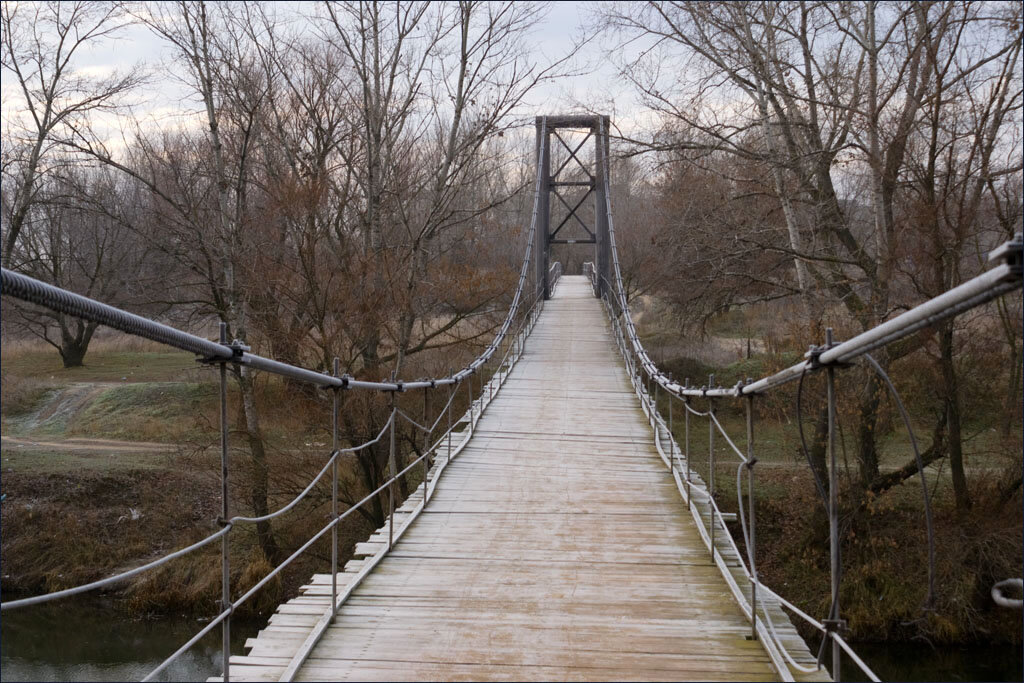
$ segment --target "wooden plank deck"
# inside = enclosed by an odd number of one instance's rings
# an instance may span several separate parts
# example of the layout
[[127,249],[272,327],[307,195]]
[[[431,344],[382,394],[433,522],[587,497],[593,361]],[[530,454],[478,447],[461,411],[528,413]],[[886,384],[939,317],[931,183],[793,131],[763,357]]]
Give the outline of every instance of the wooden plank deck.
[[[673,479],[653,445],[651,428],[636,398],[612,340],[604,313],[584,277],[564,277],[543,311],[522,358],[477,425],[472,438],[439,479],[429,504],[354,590],[298,672],[296,680],[772,680],[778,678],[761,643],[749,639],[750,626],[704,544]],[[330,602],[330,576],[318,574],[300,597],[282,606],[245,657],[232,657],[234,680],[277,680]],[[348,579],[364,569],[364,560],[354,560],[345,568]],[[361,553],[370,556],[381,548],[371,537]],[[406,516],[420,500],[416,498],[402,507]],[[787,641],[796,634],[786,622]]]

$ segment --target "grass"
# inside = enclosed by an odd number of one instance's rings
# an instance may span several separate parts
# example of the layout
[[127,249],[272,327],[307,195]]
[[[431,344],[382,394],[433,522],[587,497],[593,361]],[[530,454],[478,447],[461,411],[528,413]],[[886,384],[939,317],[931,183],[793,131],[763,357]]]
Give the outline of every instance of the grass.
[[20,417],[32,412],[41,403],[55,391],[56,386],[51,382],[34,379],[26,379],[5,372],[2,377],[2,412],[4,417]]
[[139,452],[133,453],[101,451],[74,451],[49,449],[44,446],[38,447],[11,445],[5,445],[0,462],[4,476],[11,474],[37,474],[80,475],[84,473],[108,474],[143,469],[167,469],[172,463],[171,454],[156,452]]
[[12,374],[24,378],[50,381],[63,384],[75,382],[141,382],[195,380],[205,374],[212,376],[212,372],[199,366],[190,354],[179,351],[149,350],[125,350],[109,344],[94,343],[87,354],[84,366],[65,369],[56,350],[48,346],[5,343],[3,351],[0,355],[4,375]]
[[158,383],[150,382],[121,385],[102,390],[84,407],[68,426],[66,435],[137,441],[149,441],[178,443],[194,440],[213,433],[217,411],[217,388],[212,384],[184,383]]

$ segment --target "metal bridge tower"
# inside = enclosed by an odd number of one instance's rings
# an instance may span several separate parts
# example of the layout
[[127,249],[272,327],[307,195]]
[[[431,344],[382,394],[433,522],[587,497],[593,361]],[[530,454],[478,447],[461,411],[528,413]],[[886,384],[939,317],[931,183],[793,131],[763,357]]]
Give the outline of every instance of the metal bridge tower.
[[[600,297],[610,284],[610,257],[608,201],[609,116],[599,115],[561,115],[536,117],[537,143],[537,161],[540,173],[537,230],[534,256],[537,292],[546,300],[550,298],[548,275],[550,244],[595,244],[595,263],[599,286],[594,295]],[[558,238],[559,232],[573,219],[586,233],[588,237],[572,239]],[[557,131],[567,129],[587,129],[587,136],[574,148]],[[557,142],[568,152],[568,156],[562,164],[552,172],[551,142]],[[552,196],[568,210],[567,216],[552,230],[551,209]],[[559,190],[567,187],[585,187],[588,191],[574,204],[570,204]],[[566,169],[573,161],[587,175],[587,180],[560,179]],[[595,145],[594,163],[590,165],[580,158],[579,152],[592,137]],[[579,212],[590,195],[594,195],[594,217],[591,226]]]

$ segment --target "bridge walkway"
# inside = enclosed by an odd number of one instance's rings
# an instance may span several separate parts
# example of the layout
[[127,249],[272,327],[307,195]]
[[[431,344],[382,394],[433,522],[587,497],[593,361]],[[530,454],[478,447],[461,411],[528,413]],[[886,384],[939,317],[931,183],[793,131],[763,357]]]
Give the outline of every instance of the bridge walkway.
[[[521,359],[477,425],[471,440],[446,469],[424,510],[353,591],[295,676],[295,680],[769,680],[777,677],[761,644],[749,639],[750,626],[711,559],[671,477],[652,444],[652,434],[615,347],[604,312],[584,277],[564,277],[543,311]],[[233,658],[233,680],[277,680],[330,597],[329,575],[318,575],[301,597],[282,607],[267,629],[250,642],[250,655]],[[346,569],[352,577],[364,560],[355,560]]]

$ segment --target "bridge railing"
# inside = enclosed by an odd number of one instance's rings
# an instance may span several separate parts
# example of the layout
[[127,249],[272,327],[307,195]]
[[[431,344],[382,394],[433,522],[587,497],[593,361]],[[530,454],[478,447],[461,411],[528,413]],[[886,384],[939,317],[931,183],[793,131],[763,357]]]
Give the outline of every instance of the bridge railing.
[[[375,565],[395,541],[395,483],[419,465],[423,468],[423,497],[410,519],[418,515],[429,500],[428,471],[432,459],[439,465],[433,480],[436,487],[437,474],[468,442],[482,413],[510,373],[545,303],[540,292],[527,299],[527,282],[537,230],[541,175],[538,163],[533,210],[517,284],[506,318],[488,347],[461,370],[445,377],[410,381],[367,381],[340,374],[337,357],[331,375],[253,354],[241,340],[227,341],[225,323],[221,323],[218,343],[2,268],[2,296],[10,296],[199,355],[202,362],[219,367],[220,399],[221,500],[220,529],[197,542],[127,571],[66,590],[0,603],[1,611],[49,602],[108,587],[157,568],[221,540],[221,610],[207,624],[145,677],[149,682],[219,625],[222,631],[222,680],[230,681],[230,627],[232,614],[318,541],[331,532],[331,605],[285,672],[289,681],[338,611],[340,603],[338,589],[338,524],[376,498],[388,494],[388,547],[372,561]],[[228,472],[227,364],[268,372],[332,390],[332,450],[322,469],[296,497],[275,512],[257,517],[229,516]],[[234,600],[231,593],[229,534],[236,525],[266,522],[292,511],[325,477],[331,471],[331,521],[243,594]],[[367,390],[391,393],[390,415],[376,437],[360,445],[341,449],[339,434],[340,391]],[[389,478],[344,512],[339,512],[338,486],[340,457],[380,444],[387,434],[390,442]],[[445,416],[448,424],[438,439],[398,472],[396,464],[396,423],[400,417],[422,432],[427,445]],[[430,393],[447,386],[447,401],[432,425],[420,424],[396,406],[395,394],[423,390],[425,424]],[[466,383],[469,406],[462,420],[452,422],[452,405],[459,385]],[[561,263],[554,263],[546,276],[552,292],[562,273]],[[459,444],[453,444],[453,430],[462,422],[469,424]],[[481,375],[476,398],[473,393],[473,376]],[[483,373],[493,363],[493,374],[485,384]],[[347,587],[349,593],[365,573]]]
[[[833,567],[832,605],[829,617],[820,622],[759,581],[756,565],[756,523],[754,500],[754,472],[753,397],[792,380],[801,380],[808,373],[823,369],[828,374],[830,487],[829,511],[832,564],[838,565],[837,492],[835,457],[835,405],[834,374],[836,367],[863,354],[891,388],[891,382],[867,352],[945,318],[977,306],[1021,287],[1021,236],[995,249],[989,259],[998,262],[992,269],[970,281],[842,344],[832,341],[830,329],[825,347],[811,349],[807,360],[756,382],[748,379],[731,388],[717,387],[712,374],[706,385],[692,388],[688,378],[681,384],[658,370],[641,345],[621,285],[612,231],[612,250],[616,282],[605,282],[605,304],[621,354],[635,390],[655,432],[656,446],[675,478],[689,509],[705,508],[705,514],[694,512],[706,544],[750,619],[753,637],[769,638],[774,644],[768,654],[785,660],[788,667],[805,674],[819,669],[826,641],[833,642],[833,676],[838,680],[840,650],[873,681],[878,678],[843,638],[844,625],[838,612],[838,567]],[[785,607],[824,635],[817,665],[811,668],[796,661],[784,646],[763,603],[759,620],[759,592]],[[738,515],[746,552],[746,561],[725,525],[728,516],[722,512],[715,498],[715,438],[716,432],[738,459],[736,486]],[[745,453],[736,446],[716,415],[716,399],[744,400],[747,428]],[[707,482],[692,468],[690,445],[690,416],[708,418],[708,478]],[[724,542],[739,560],[749,586],[749,596],[742,596],[741,587],[729,578],[727,564],[718,546]],[[684,447],[677,445],[674,438],[674,402],[681,401],[685,415]],[[930,553],[934,552],[927,487],[922,474]],[[583,265],[596,293],[600,291],[597,273],[592,262]],[[667,396],[667,420],[658,406],[661,392]],[[699,412],[691,404],[696,397],[706,401],[707,409]],[[909,418],[898,396],[894,396],[909,431]],[[746,502],[741,478],[747,473]],[[929,596],[933,589],[933,578],[929,572]],[[920,470],[921,462],[915,441],[914,448]]]
[[[688,378],[682,384],[658,368],[642,345],[631,315],[616,246],[610,192],[605,193],[611,260],[611,281],[600,278],[593,263],[584,264],[584,271],[604,303],[630,379],[655,432],[655,442],[694,515],[714,562],[718,565],[751,622],[752,638],[761,639],[780,673],[785,676],[783,665],[805,674],[820,670],[827,642],[832,642],[832,676],[839,681],[842,652],[872,681],[880,680],[844,639],[845,622],[840,618],[839,585],[841,574],[839,549],[835,370],[862,356],[890,388],[907,428],[917,460],[923,492],[929,542],[929,598],[934,591],[931,515],[927,484],[908,414],[888,377],[869,352],[1022,287],[1024,239],[1020,233],[989,254],[990,270],[964,283],[846,341],[836,343],[829,328],[824,345],[811,347],[803,361],[765,378],[743,381],[730,388],[717,386],[712,374],[704,386],[691,386]],[[791,381],[801,381],[807,374],[823,370],[826,374],[828,390],[828,443],[829,477],[827,509],[830,525],[831,601],[828,617],[819,621],[759,581],[756,564],[756,524],[754,490],[755,469],[753,403],[755,397]],[[782,641],[763,602],[765,594],[822,633],[821,646],[813,669],[795,660]],[[738,459],[736,490],[739,520],[746,550],[746,561],[725,525],[725,517],[715,500],[715,436],[717,432]],[[746,418],[746,453],[740,450],[726,432],[716,415],[715,400],[743,400]],[[693,470],[690,455],[690,416],[708,418],[708,479],[707,483]],[[747,597],[732,577],[716,541],[716,534],[737,559],[748,584]],[[685,418],[684,445],[681,449],[674,439],[673,403],[682,402]],[[667,421],[658,408],[659,393],[667,394]],[[690,404],[694,398],[706,401],[708,409],[699,412]],[[607,163],[601,180],[610,188]],[[744,505],[743,473],[747,473],[746,501]],[[824,483],[816,481],[820,493],[825,497]],[[667,441],[669,453],[664,452],[663,441]],[[1006,584],[1019,585],[1019,580],[1010,580]]]

